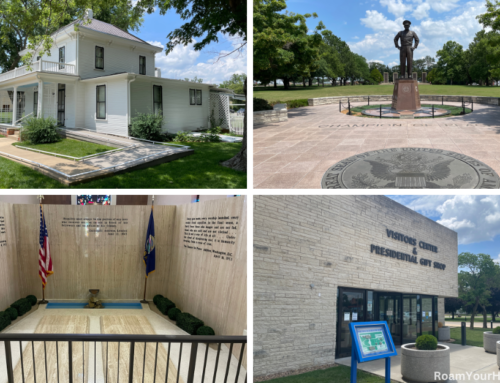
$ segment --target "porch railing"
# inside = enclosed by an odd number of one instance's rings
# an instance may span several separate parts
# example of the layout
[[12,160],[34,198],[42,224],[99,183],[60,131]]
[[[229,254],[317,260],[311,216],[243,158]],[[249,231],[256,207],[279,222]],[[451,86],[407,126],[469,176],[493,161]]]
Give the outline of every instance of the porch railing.
[[[121,376],[125,376],[128,370],[128,382],[133,382],[134,368],[140,368],[139,373],[144,377],[144,372],[146,368],[146,356],[150,357],[148,367],[154,365],[153,375],[155,379],[160,368],[166,369],[166,376],[168,380],[168,371],[171,359],[171,344],[179,344],[179,350],[177,364],[177,374],[176,381],[179,382],[181,367],[183,346],[190,346],[189,359],[183,363],[188,363],[186,383],[195,383],[195,371],[198,371],[196,382],[228,382],[229,373],[233,356],[233,348],[236,344],[241,346],[237,363],[233,363],[233,370],[231,374],[231,383],[247,383],[247,373],[241,369],[247,340],[247,336],[227,336],[149,335],[95,334],[14,334],[6,333],[0,335],[0,341],[4,342],[5,348],[7,383],[14,383],[14,368],[12,354],[15,349],[19,349],[22,378],[25,382],[25,364],[33,367],[34,373],[44,371],[45,379],[48,370],[47,355],[47,342],[56,343],[56,361],[54,355],[50,355],[49,368],[59,376],[60,371],[69,371],[68,383],[79,380],[79,371],[85,372],[85,350],[91,355],[93,349],[93,375],[90,370],[91,361],[87,359],[88,373],[88,382],[97,382],[97,343],[106,343],[105,352],[102,348],[103,374],[108,382],[108,367],[112,364],[116,367],[115,361],[110,359],[108,352],[109,343],[118,343],[118,375],[120,363],[120,345],[125,343],[129,347],[127,359],[129,364]],[[212,377],[207,375],[207,362],[210,344],[216,344],[217,348]],[[168,347],[168,354],[166,360],[166,366],[158,366],[158,347],[164,344]],[[143,365],[135,360],[136,345],[144,345]],[[225,366],[223,360],[219,363],[222,344],[229,345],[229,352]],[[22,341],[31,344],[32,350],[23,354]],[[151,357],[152,353],[146,354],[147,344],[151,344],[155,348],[154,359]],[[42,350],[40,346],[35,353],[34,342],[43,342],[43,360],[40,354]],[[205,352],[198,355],[198,345],[206,345]],[[82,350],[82,360],[78,360],[76,350]],[[35,363],[41,359],[45,362],[41,366]],[[67,352],[63,350],[62,345],[67,345]],[[122,346],[122,356],[126,348]],[[116,376],[119,382],[125,381]]]
[[28,74],[34,72],[50,72],[68,74],[76,74],[76,66],[72,64],[55,62],[47,61],[43,60],[39,60],[31,64],[31,69],[26,65],[15,69],[5,73],[0,74],[0,82],[5,81]]

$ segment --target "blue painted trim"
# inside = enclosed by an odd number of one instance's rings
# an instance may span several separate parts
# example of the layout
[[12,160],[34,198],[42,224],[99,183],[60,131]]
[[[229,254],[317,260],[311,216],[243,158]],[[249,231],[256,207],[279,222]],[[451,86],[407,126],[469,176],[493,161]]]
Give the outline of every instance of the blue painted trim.
[[[83,309],[88,304],[85,302],[80,303],[76,302],[50,302],[46,305],[46,309]],[[103,303],[103,309],[142,309],[142,305],[138,302],[134,303],[128,303],[111,302],[107,303]]]

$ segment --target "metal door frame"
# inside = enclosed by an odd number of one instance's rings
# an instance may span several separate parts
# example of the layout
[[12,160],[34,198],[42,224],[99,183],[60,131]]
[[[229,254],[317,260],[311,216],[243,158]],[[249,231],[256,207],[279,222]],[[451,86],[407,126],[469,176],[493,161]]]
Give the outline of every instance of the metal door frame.
[[339,358],[340,350],[340,336],[341,322],[340,317],[341,309],[340,298],[343,294],[344,291],[349,291],[361,293],[363,294],[363,299],[365,303],[363,306],[363,318],[366,318],[367,302],[366,298],[367,290],[365,289],[346,287],[338,287],[337,306],[337,314],[336,333],[335,356],[336,359]]

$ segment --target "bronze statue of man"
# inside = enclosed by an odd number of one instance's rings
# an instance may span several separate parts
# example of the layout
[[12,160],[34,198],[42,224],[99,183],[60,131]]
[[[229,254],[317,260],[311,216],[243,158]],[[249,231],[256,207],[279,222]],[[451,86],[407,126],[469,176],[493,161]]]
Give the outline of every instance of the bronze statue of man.
[[[406,19],[403,23],[405,30],[399,32],[396,36],[394,40],[395,45],[400,51],[400,72],[402,77],[405,78],[405,65],[407,69],[407,78],[412,78],[412,71],[413,51],[417,48],[419,43],[419,39],[417,35],[414,31],[410,31],[411,22]],[[401,48],[398,43],[401,38]],[[415,39],[415,45],[413,48],[413,39]]]

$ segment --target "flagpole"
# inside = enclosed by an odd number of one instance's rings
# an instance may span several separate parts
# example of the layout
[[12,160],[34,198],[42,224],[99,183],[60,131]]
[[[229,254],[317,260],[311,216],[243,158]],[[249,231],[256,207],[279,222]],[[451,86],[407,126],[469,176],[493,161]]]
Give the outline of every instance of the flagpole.
[[[144,292],[143,296],[143,300],[140,301],[140,303],[148,303],[148,301],[146,299],[147,280],[147,275],[146,273],[145,279]],[[154,202],[154,195],[152,195],[152,201],[151,210],[153,210]],[[147,270],[146,271],[147,273]]]
[[[49,302],[45,300],[44,291],[44,287],[42,282],[42,300],[37,304],[46,304]],[[42,212],[42,216],[43,216],[43,212],[42,201],[43,197],[44,199],[43,195],[41,195],[39,196],[40,202],[40,208]]]

